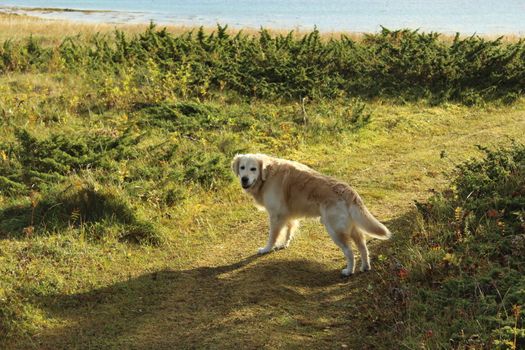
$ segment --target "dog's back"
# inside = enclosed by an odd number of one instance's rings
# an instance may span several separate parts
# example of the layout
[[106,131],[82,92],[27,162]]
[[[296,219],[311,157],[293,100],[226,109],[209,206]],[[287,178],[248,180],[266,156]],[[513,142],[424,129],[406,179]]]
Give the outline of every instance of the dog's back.
[[281,188],[279,189],[282,193],[284,201],[291,215],[295,217],[302,217],[321,216],[321,207],[329,207],[341,201],[346,202],[349,214],[354,222],[364,231],[375,238],[384,239],[388,239],[391,235],[390,231],[373,216],[367,209],[358,193],[349,185],[332,177],[324,175],[303,164],[297,162],[276,158],[270,158],[274,161],[270,166],[270,171],[272,178],[278,182]]

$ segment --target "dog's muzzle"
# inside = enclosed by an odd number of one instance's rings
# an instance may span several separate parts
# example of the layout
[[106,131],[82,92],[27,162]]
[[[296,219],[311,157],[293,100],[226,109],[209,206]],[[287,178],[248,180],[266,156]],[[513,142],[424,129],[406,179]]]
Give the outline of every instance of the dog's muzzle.
[[249,178],[247,177],[242,177],[241,180],[241,185],[243,188],[244,189],[249,189],[247,188],[251,187],[251,184],[249,182]]

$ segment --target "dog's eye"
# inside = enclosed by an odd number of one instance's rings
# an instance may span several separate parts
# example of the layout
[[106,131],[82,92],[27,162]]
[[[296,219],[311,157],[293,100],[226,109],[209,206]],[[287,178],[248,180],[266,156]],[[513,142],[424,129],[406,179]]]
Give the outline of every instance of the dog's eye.
[[240,169],[243,170],[245,169],[245,166],[241,166]]
[[258,169],[254,168],[249,169],[252,171],[256,171]]

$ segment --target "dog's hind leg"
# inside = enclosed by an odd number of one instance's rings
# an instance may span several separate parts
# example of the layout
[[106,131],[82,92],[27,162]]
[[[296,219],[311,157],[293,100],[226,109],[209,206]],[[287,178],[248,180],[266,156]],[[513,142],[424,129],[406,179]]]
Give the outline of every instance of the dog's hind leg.
[[354,272],[354,256],[348,236],[345,231],[337,231],[328,225],[325,225],[326,228],[333,240],[342,250],[346,258],[347,262],[347,267],[341,270],[341,274],[344,276],[351,276]]
[[366,236],[355,226],[351,228],[350,234],[352,239],[356,245],[360,253],[361,257],[361,271],[369,271],[371,267],[370,266],[369,254],[368,249],[366,243]]
[[341,271],[343,276],[351,276],[354,272],[354,255],[351,247],[350,236],[347,232],[348,230],[348,218],[337,215],[339,212],[336,207],[331,209],[326,209],[322,211],[321,221],[326,228],[332,239],[342,250],[347,260],[347,267]]
[[341,242],[340,246],[347,260],[347,267],[341,270],[341,274],[344,276],[349,276],[353,274],[354,272],[354,255],[351,246],[350,242],[348,240],[344,240],[347,236],[343,234],[341,238],[343,239]]
[[268,253],[273,249],[281,231],[282,231],[286,223],[286,219],[280,215],[276,215],[274,216],[270,216],[270,227],[268,239],[266,246],[258,249],[258,254],[264,254]]

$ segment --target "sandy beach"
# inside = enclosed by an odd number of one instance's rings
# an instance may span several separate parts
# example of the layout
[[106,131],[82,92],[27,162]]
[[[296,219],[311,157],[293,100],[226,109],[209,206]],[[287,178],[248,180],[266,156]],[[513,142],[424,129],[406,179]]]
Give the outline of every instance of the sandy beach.
[[[0,12],[0,41],[10,40],[25,39],[29,33],[39,38],[43,45],[56,44],[62,41],[65,36],[73,36],[80,35],[89,37],[97,34],[114,33],[117,29],[131,35],[142,33],[150,24],[149,22],[139,23],[88,22],[69,19],[51,19],[39,17],[39,12],[29,12],[29,15]],[[340,31],[320,31],[321,38],[325,40],[338,39],[343,35],[357,41],[362,40],[366,34],[362,32]],[[161,28],[166,28],[168,32],[176,35],[198,30],[201,26],[196,25],[157,24]],[[292,30],[294,36],[298,37],[308,34],[310,30],[298,28],[267,28],[272,35],[279,34],[288,34]],[[478,35],[481,37],[492,40],[501,37],[504,42],[518,42],[525,35],[507,34],[496,34]],[[235,28],[229,27],[228,32],[234,35],[240,31],[248,35],[258,35],[261,28]],[[217,25],[202,26],[205,32],[210,33],[217,30]],[[452,41],[455,35],[451,34],[441,34],[440,39],[447,41]],[[463,33],[460,37],[468,37],[469,35]]]
[[452,35],[458,32],[465,35],[495,36],[505,34],[520,36],[525,35],[524,6],[521,2],[512,0],[471,2],[461,2],[449,0],[439,2],[402,0],[394,2],[383,0],[377,0],[366,2],[354,0],[345,1],[337,0],[326,3],[310,0],[305,1],[293,0],[283,1],[267,0],[251,3],[246,1],[210,0],[198,2],[182,1],[175,3],[163,0],[153,1],[130,1],[122,0],[109,3],[101,1],[77,1],[73,5],[66,1],[53,0],[44,3],[37,1],[11,1],[7,3],[0,2],[0,12],[23,15],[29,15],[45,19],[60,20],[96,24],[145,24],[153,22],[163,26],[190,27],[215,27],[217,23],[239,30],[248,28],[257,30],[262,27],[277,30],[293,30],[307,32],[315,28],[324,33],[338,32],[367,33],[377,32],[383,27],[394,29],[405,28],[427,32],[436,32]]

